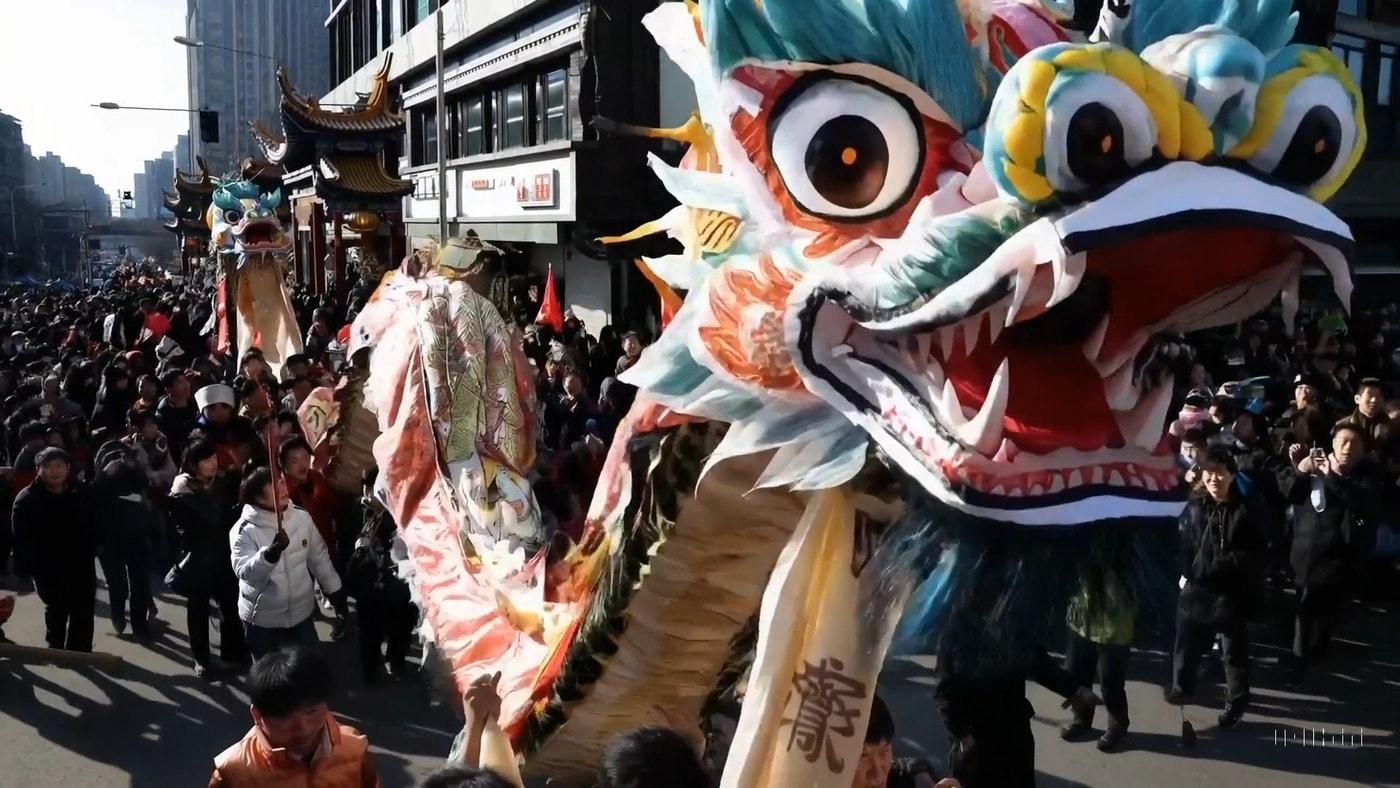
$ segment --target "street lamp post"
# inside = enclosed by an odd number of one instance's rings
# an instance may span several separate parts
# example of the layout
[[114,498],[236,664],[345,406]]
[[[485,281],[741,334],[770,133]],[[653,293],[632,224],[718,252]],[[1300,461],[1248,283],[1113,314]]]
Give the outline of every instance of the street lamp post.
[[[198,109],[178,108],[170,108],[123,105],[109,101],[103,101],[89,106],[106,110],[125,110],[171,112],[179,112],[189,114],[197,114],[203,111]],[[189,171],[194,172],[194,150],[193,139],[188,146],[189,152],[189,160],[185,163]]]
[[198,49],[202,48],[215,49],[267,59],[277,62],[277,57],[258,52],[220,45],[190,38],[186,36],[180,35],[173,38],[174,42],[183,46]]
[[16,187],[8,188],[0,187],[0,191],[4,193],[10,204],[10,223],[12,252],[18,252],[18,239],[16,213],[15,194],[26,189],[35,189],[42,188],[43,184],[27,184]]
[[447,167],[446,108],[444,93],[444,26],[442,10],[440,4],[436,12],[436,51],[435,66],[436,94],[435,129],[437,141],[437,163],[439,230],[441,249],[446,250],[448,239],[447,195],[448,191],[446,179]]

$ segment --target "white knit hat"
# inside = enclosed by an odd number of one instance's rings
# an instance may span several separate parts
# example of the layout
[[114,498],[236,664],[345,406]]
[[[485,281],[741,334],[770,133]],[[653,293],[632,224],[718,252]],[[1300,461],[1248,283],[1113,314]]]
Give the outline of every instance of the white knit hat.
[[233,388],[225,384],[212,384],[201,388],[195,393],[195,402],[201,411],[214,404],[225,404],[232,408],[235,407],[235,394]]

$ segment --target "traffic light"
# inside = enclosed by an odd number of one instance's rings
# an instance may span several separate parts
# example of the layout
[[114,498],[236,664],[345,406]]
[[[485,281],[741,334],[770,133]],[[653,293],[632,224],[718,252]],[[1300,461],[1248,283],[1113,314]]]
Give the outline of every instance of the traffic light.
[[219,114],[217,111],[205,110],[199,110],[200,142],[207,144],[214,144],[219,142]]

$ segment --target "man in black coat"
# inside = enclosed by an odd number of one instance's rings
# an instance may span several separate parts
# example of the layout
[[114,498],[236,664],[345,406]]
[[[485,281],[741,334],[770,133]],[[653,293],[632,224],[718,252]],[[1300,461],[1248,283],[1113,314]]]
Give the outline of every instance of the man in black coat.
[[1233,443],[1230,447],[1237,465],[1236,486],[1262,508],[1264,518],[1267,553],[1265,560],[1266,573],[1282,572],[1287,562],[1288,537],[1285,518],[1287,503],[1281,491],[1281,480],[1293,473],[1286,458],[1273,450],[1268,439],[1267,422],[1261,415],[1245,410],[1236,417],[1232,429]]
[[1176,705],[1193,695],[1201,652],[1207,649],[1215,635],[1220,633],[1226,666],[1227,704],[1218,721],[1222,728],[1231,728],[1241,720],[1249,701],[1249,640],[1247,622],[1263,597],[1262,561],[1265,544],[1265,516],[1261,507],[1234,484],[1238,466],[1228,447],[1215,446],[1199,459],[1200,488],[1193,493],[1179,520],[1179,559],[1182,578],[1173,661],[1172,686],[1164,693],[1168,702]]
[[143,641],[150,638],[150,624],[154,611],[150,574],[153,563],[151,544],[159,524],[153,512],[143,496],[148,486],[146,475],[138,465],[134,452],[119,441],[110,441],[100,447],[95,456],[96,477],[90,489],[93,505],[102,513],[100,561],[109,592],[110,616],[114,631],[119,635],[124,634],[129,621],[133,635]]
[[1325,441],[1334,419],[1322,393],[1324,385],[1320,377],[1314,373],[1301,373],[1294,378],[1294,400],[1274,423],[1272,430],[1274,444],[1280,452],[1293,443],[1299,443],[1309,447]]
[[1351,579],[1356,576],[1373,540],[1384,499],[1378,466],[1367,456],[1366,436],[1361,426],[1343,421],[1333,429],[1331,454],[1321,450],[1310,451],[1298,444],[1289,449],[1297,473],[1285,480],[1287,497],[1293,502],[1293,533],[1291,560],[1296,585],[1299,590],[1289,684],[1301,681],[1307,663],[1320,659],[1325,653],[1342,606],[1352,591]]
[[73,477],[71,458],[66,451],[51,446],[37,455],[38,478],[16,496],[12,520],[14,526],[18,561],[26,573],[33,577],[38,594],[45,607],[46,641],[51,648],[90,652],[92,648],[96,587],[95,557],[97,544],[94,520],[85,491],[77,488]]

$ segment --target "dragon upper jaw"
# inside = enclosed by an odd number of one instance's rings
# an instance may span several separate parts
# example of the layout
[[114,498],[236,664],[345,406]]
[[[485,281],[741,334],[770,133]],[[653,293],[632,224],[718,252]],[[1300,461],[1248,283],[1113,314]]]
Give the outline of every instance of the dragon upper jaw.
[[[849,271],[809,289],[797,317],[797,363],[808,386],[868,432],[889,457],[937,497],[964,511],[991,519],[1027,524],[1068,524],[1121,517],[1175,515],[1182,499],[1174,457],[1162,434],[1172,394],[1153,358],[1161,336],[1236,322],[1262,309],[1283,291],[1286,312],[1296,304],[1296,283],[1303,263],[1325,267],[1344,303],[1351,293],[1346,259],[1352,244],[1346,225],[1317,203],[1235,171],[1179,162],[1137,177],[1095,202],[1031,224],[1010,238],[976,269],[933,296],[899,308],[877,309],[879,275]],[[1270,206],[1267,215],[1248,206]]]
[[231,229],[234,240],[234,251],[241,254],[280,253],[290,250],[291,240],[284,231],[281,223],[276,216],[262,218],[245,218]]

